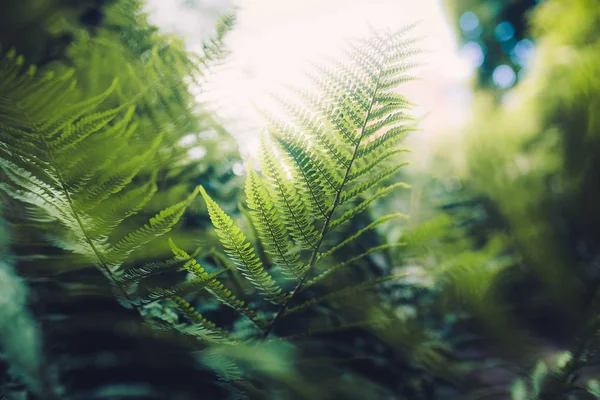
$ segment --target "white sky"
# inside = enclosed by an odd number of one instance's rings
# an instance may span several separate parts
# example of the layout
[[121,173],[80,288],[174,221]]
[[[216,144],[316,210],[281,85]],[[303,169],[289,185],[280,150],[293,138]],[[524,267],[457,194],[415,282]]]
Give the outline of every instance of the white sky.
[[[242,144],[242,149],[252,152],[262,123],[252,107],[252,103],[262,104],[267,91],[276,90],[283,84],[303,85],[304,79],[303,71],[308,61],[318,61],[324,56],[335,55],[344,44],[344,38],[368,35],[368,25],[378,28],[388,27],[396,29],[417,21],[422,21],[414,33],[425,38],[421,45],[431,53],[423,60],[427,63],[420,71],[423,80],[408,84],[403,92],[422,107],[420,111],[430,113],[423,126],[426,137],[443,133],[442,130],[459,126],[466,116],[468,95],[465,83],[472,71],[468,63],[458,58],[452,31],[445,19],[439,0],[239,0],[238,24],[226,40],[231,53],[226,63],[224,71],[215,76],[210,86],[210,98],[215,98],[220,113],[232,121],[229,128]],[[154,11],[154,22],[165,29],[178,31],[186,37],[191,48],[199,43],[219,13],[224,12],[231,4],[230,0],[204,0],[195,2],[201,4],[196,11],[182,6],[184,0],[150,0],[150,6]]]

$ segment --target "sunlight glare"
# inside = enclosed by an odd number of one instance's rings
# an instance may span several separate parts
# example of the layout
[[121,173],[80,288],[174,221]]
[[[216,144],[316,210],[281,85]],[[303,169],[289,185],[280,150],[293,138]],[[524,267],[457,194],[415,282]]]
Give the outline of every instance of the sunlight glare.
[[227,127],[239,140],[242,151],[247,155],[254,154],[258,147],[258,134],[264,123],[253,106],[269,104],[267,93],[274,91],[280,93],[283,83],[301,87],[308,83],[305,73],[310,62],[319,61],[325,57],[340,57],[345,39],[368,35],[368,27],[397,29],[415,22],[421,22],[411,34],[424,37],[421,46],[430,53],[422,57],[424,65],[416,74],[428,79],[413,83],[405,84],[404,94],[421,105],[418,112],[451,113],[446,107],[456,107],[456,96],[444,95],[452,87],[463,82],[472,74],[474,66],[468,59],[459,57],[453,35],[437,0],[424,0],[417,2],[406,0],[307,0],[299,1],[247,0],[241,2],[237,26],[230,34],[226,42],[231,52],[224,69],[214,76],[202,98],[212,102],[220,115],[229,121]]

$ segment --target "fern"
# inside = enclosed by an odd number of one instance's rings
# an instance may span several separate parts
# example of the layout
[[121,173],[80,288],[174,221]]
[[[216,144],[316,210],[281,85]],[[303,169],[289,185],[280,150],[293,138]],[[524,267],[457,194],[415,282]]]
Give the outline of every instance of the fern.
[[[116,81],[101,95],[79,102],[76,82],[71,78],[72,71],[59,75],[37,73],[34,67],[25,68],[23,58],[10,51],[0,60],[0,132],[0,166],[6,178],[0,184],[0,189],[12,197],[39,208],[63,226],[64,230],[54,237],[55,243],[66,249],[79,254],[102,270],[117,286],[128,301],[133,301],[118,280],[124,262],[133,251],[171,229],[198,192],[192,193],[187,199],[158,213],[144,226],[119,238],[109,238],[115,227],[142,208],[150,199],[156,189],[153,181],[134,188],[130,183],[143,166],[152,161],[163,135],[150,136],[138,131],[131,121],[133,105],[129,103],[102,111],[96,111],[119,86]],[[102,160],[97,157],[99,149],[113,149],[99,154],[112,154],[115,159]],[[112,162],[121,159],[125,162]]]
[[[246,234],[209,194],[209,188],[197,187],[182,201],[157,213],[146,223],[129,230],[130,218],[148,207],[158,189],[159,172],[165,167],[176,133],[157,122],[160,118],[148,110],[178,95],[160,85],[158,72],[166,67],[157,47],[147,49],[148,68],[141,74],[149,79],[150,89],[129,95],[142,85],[129,69],[131,81],[117,81],[92,99],[85,99],[70,70],[50,76],[22,67],[23,60],[9,52],[0,65],[0,116],[0,167],[5,175],[0,188],[14,198],[38,208],[38,222],[49,219],[63,225],[52,234],[53,243],[80,256],[103,272],[116,287],[118,297],[137,309],[158,334],[170,332],[201,343],[192,346],[219,345],[244,350],[240,338],[210,320],[210,315],[195,309],[190,295],[202,292],[247,318],[240,320],[254,325],[249,343],[265,341],[282,318],[323,302],[348,297],[401,277],[397,275],[371,279],[304,301],[297,300],[298,293],[323,282],[326,278],[368,256],[403,244],[388,244],[366,248],[362,254],[328,264],[362,236],[390,220],[407,218],[403,213],[389,214],[348,235],[337,229],[368,210],[375,201],[409,185],[390,182],[405,164],[395,157],[405,151],[397,143],[416,126],[408,115],[411,103],[395,92],[396,85],[411,78],[406,75],[409,58],[415,53],[405,31],[375,33],[368,39],[355,41],[348,52],[350,61],[317,68],[314,78],[317,94],[295,90],[304,103],[278,98],[291,117],[288,122],[268,115],[268,133],[261,138],[260,171],[249,170],[245,187],[248,219],[255,235]],[[201,195],[226,258],[214,257],[223,269],[215,270],[195,254],[189,254],[170,241],[173,259],[125,268],[125,262],[150,241],[170,231],[197,195]],[[186,281],[173,284],[155,281],[154,276],[168,270],[186,271]],[[233,290],[222,276],[229,273],[243,278],[241,290]],[[114,44],[93,40],[93,57],[103,54],[97,47]],[[98,81],[85,80],[86,91],[97,93]],[[341,323],[340,329],[367,325],[362,323]],[[271,305],[247,298],[253,293]],[[209,62],[215,53],[207,48]],[[375,317],[369,324],[381,325]],[[79,49],[78,57],[87,51]]]
[[[367,210],[372,203],[399,188],[408,188],[404,183],[385,184],[405,163],[398,162],[394,156],[406,150],[397,146],[399,140],[414,128],[414,122],[408,115],[411,103],[396,92],[396,84],[411,79],[406,74],[410,57],[416,53],[412,46],[413,41],[405,38],[409,28],[396,32],[374,32],[371,38],[353,42],[348,52],[350,63],[333,63],[334,67],[318,67],[313,79],[319,92],[315,95],[302,90],[294,90],[306,104],[275,96],[291,118],[291,122],[285,122],[266,112],[269,134],[261,138],[260,158],[262,175],[249,168],[246,184],[246,196],[250,221],[258,243],[254,245],[233,221],[201,187],[201,192],[217,234],[227,256],[262,298],[276,306],[273,316],[260,323],[263,328],[261,337],[265,339],[283,316],[326,300],[352,295],[386,281],[399,278],[395,276],[373,279],[294,306],[293,301],[297,293],[320,282],[343,266],[352,264],[361,258],[394,246],[386,245],[367,249],[364,254],[328,268],[322,261],[350,244],[363,234],[390,220],[407,216],[398,213],[386,215],[332,247],[325,248],[326,239],[336,228]],[[269,271],[271,266],[281,270],[284,278],[296,282],[291,290],[285,290]],[[322,269],[318,275],[313,275],[317,268]]]

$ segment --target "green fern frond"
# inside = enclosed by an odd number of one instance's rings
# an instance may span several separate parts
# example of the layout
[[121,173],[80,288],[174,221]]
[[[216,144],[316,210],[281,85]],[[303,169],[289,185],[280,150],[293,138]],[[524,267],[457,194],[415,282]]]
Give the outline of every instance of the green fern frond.
[[178,221],[187,207],[199,193],[196,189],[188,198],[172,206],[167,208],[156,215],[147,224],[135,231],[130,233],[120,240],[115,243],[106,254],[107,259],[112,263],[118,265],[124,261],[127,256],[140,247],[155,238],[161,236],[169,231]]
[[320,260],[331,255],[356,240],[361,236],[371,230],[384,223],[394,219],[407,219],[408,215],[401,213],[396,213],[392,214],[389,214],[379,218],[360,230],[337,245],[333,247],[327,251],[323,253],[318,256],[318,260]]
[[210,197],[202,187],[200,187],[200,192],[206,203],[209,215],[223,246],[225,251],[242,273],[252,284],[259,292],[266,296],[267,299],[275,304],[279,304],[284,298],[281,289],[267,271],[265,271],[260,261],[256,256],[254,250],[246,237],[240,229],[235,225],[231,219]]
[[[0,59],[0,166],[3,173],[0,189],[12,197],[25,203],[36,206],[48,216],[62,224],[65,229],[52,239],[53,243],[83,256],[88,263],[96,265],[117,285],[126,301],[136,304],[118,278],[122,264],[133,251],[171,229],[198,192],[182,202],[159,213],[146,225],[114,243],[109,237],[118,225],[144,207],[156,192],[155,174],[150,174],[149,181],[131,189],[131,182],[142,169],[146,168],[162,143],[163,135],[147,135],[137,130],[138,126],[134,120],[135,104],[129,99],[114,108],[104,104],[120,89],[115,79],[108,89],[81,101],[82,94],[73,77],[75,71],[71,70],[58,74],[51,73],[41,74],[33,68],[23,68],[24,60],[10,51]],[[119,158],[126,161],[116,162]]]
[[397,174],[400,169],[409,163],[398,163],[394,166],[383,169],[377,174],[365,181],[348,188],[340,195],[340,204],[343,204],[360,196],[369,190],[375,187],[381,186],[380,184]]
[[369,205],[375,201],[387,195],[397,188],[401,188],[406,189],[411,187],[407,184],[403,183],[397,183],[378,189],[371,198],[366,199],[351,209],[345,212],[339,217],[336,219],[331,221],[329,225],[329,230],[332,230],[341,225],[347,222],[362,212],[368,209]]
[[261,325],[256,311],[246,306],[244,302],[236,298],[236,296],[220,282],[208,275],[205,271],[197,262],[194,258],[190,256],[183,250],[177,247],[173,241],[169,240],[170,247],[177,259],[186,261],[184,268],[193,273],[202,281],[202,280],[206,281],[206,285],[202,287],[215,297],[218,301],[227,306],[232,308],[249,319],[257,325]]
[[[374,32],[371,38],[350,44],[350,62],[333,62],[329,65],[318,65],[309,77],[318,91],[316,95],[302,89],[291,89],[304,103],[290,100],[278,95],[272,96],[292,118],[290,122],[283,121],[264,111],[269,138],[261,137],[260,159],[266,187],[258,174],[250,170],[246,185],[246,196],[260,248],[265,250],[274,264],[287,268],[298,279],[295,288],[286,295],[266,271],[246,236],[206,193],[202,190],[209,214],[227,254],[257,290],[280,307],[264,332],[265,338],[288,308],[288,304],[297,292],[324,279],[335,271],[375,252],[397,246],[385,245],[369,249],[361,255],[330,268],[310,281],[309,274],[320,260],[332,254],[379,224],[404,215],[396,214],[384,217],[322,253],[322,247],[329,232],[367,210],[372,203],[399,188],[408,188],[408,184],[400,183],[383,186],[384,182],[393,177],[406,163],[397,162],[393,157],[406,150],[395,146],[397,141],[414,129],[415,121],[409,114],[411,103],[395,91],[396,85],[410,80],[408,59],[419,52],[412,49],[413,40],[404,38],[404,31],[382,33]],[[360,197],[367,197],[358,204],[350,204]],[[305,304],[302,308],[314,304],[314,300]],[[375,283],[369,281],[365,287]]]
[[309,217],[308,212],[293,184],[287,176],[284,167],[278,162],[278,158],[273,149],[267,141],[265,137],[261,136],[261,149],[260,153],[262,170],[264,174],[269,180],[269,187],[272,197],[277,209],[281,210],[281,216],[284,223],[290,234],[302,249],[311,250],[316,247],[318,240],[318,234]]
[[382,165],[385,161],[394,156],[405,152],[409,152],[410,150],[403,148],[395,149],[397,148],[393,148],[388,150],[384,151],[366,164],[361,165],[356,168],[348,177],[348,181],[351,182],[363,177],[377,167]]
[[249,169],[246,185],[246,196],[252,219],[259,238],[267,254],[271,257],[273,264],[282,266],[291,278],[300,279],[303,271],[303,265],[298,262],[299,258],[299,254],[294,251],[293,244],[288,235],[282,222],[279,213],[272,202],[269,195],[266,190],[261,179],[253,170]]
[[174,303],[175,303],[178,309],[187,317],[189,321],[193,323],[193,331],[190,329],[180,328],[179,330],[185,333],[200,337],[212,343],[231,344],[235,342],[230,336],[228,332],[222,329],[218,328],[215,324],[208,320],[197,311],[196,311],[192,305],[180,297],[175,296],[170,299]]

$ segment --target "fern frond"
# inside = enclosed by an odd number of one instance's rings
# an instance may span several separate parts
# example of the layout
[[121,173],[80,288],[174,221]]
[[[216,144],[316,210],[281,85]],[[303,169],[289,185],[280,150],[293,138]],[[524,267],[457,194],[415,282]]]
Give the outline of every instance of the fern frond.
[[185,296],[189,294],[196,293],[206,288],[211,281],[210,279],[194,279],[174,286],[166,287],[152,287],[145,289],[146,295],[140,296],[139,303],[144,305],[161,300],[165,300],[174,296]]
[[198,276],[200,280],[206,280],[206,285],[202,287],[215,297],[218,301],[227,306],[232,308],[249,319],[257,325],[261,327],[261,323],[258,319],[257,313],[255,310],[251,309],[242,301],[236,298],[236,296],[220,282],[216,279],[211,278],[205,271],[196,261],[193,257],[189,256],[185,251],[177,247],[173,241],[169,240],[170,247],[177,259],[186,261],[184,268]]
[[58,114],[47,121],[40,126],[40,131],[47,132],[47,137],[49,140],[53,140],[61,135],[64,135],[67,128],[84,115],[91,115],[97,107],[105,101],[114,91],[117,86],[117,81],[116,78],[107,90],[100,94],[91,98],[63,108]]
[[160,236],[169,231],[177,222],[187,207],[199,193],[197,188],[188,198],[172,206],[165,209],[153,217],[147,224],[135,231],[130,233],[120,240],[115,243],[106,254],[107,259],[112,263],[119,266],[127,256],[140,247],[155,238]]
[[281,212],[282,219],[290,234],[301,248],[308,250],[315,248],[318,241],[318,234],[309,217],[307,209],[301,200],[292,182],[290,182],[282,165],[278,162],[278,158],[264,136],[261,136],[261,162],[262,170],[265,175],[270,181],[270,190],[274,202],[276,206]]
[[298,188],[301,199],[304,203],[308,212],[314,219],[318,220],[325,218],[331,205],[331,192],[326,191],[326,185],[319,173],[318,169],[304,151],[303,148],[295,143],[300,139],[297,132],[290,131],[286,127],[286,132],[283,136],[281,132],[275,137],[283,154],[286,154],[289,161],[286,164]]
[[393,176],[404,166],[409,163],[399,163],[394,166],[383,169],[378,173],[367,180],[347,189],[341,194],[340,199],[340,204],[343,204],[354,199],[358,197],[370,189],[377,187],[381,183]]
[[282,266],[290,278],[300,279],[303,271],[303,265],[298,262],[299,258],[299,254],[294,251],[293,244],[289,238],[281,220],[279,213],[273,204],[260,178],[253,170],[249,169],[246,185],[246,194],[248,205],[253,222],[255,228],[267,254],[271,257],[274,264]]
[[145,164],[145,163],[157,149],[160,144],[162,136],[158,134],[149,147],[147,151],[124,162],[116,168],[112,169],[109,173],[102,174],[96,178],[97,182],[83,187],[77,192],[73,194],[74,201],[81,207],[85,209],[89,209],[95,207],[112,195],[119,192],[128,185],[139,172]]
[[[135,110],[131,101],[125,101],[118,107],[99,108],[118,88],[116,80],[98,95],[81,101],[73,70],[60,74],[48,73],[42,76],[33,68],[23,69],[23,59],[10,52],[0,60],[0,130],[0,167],[6,179],[0,183],[0,189],[16,199],[38,207],[67,229],[58,237],[52,238],[55,244],[84,256],[90,262],[101,268],[116,285],[121,286],[115,274],[128,255],[141,246],[171,229],[193,197],[159,213],[145,226],[133,232],[114,245],[108,238],[116,226],[146,205],[156,190],[154,176],[149,183],[129,191],[125,190],[138,172],[146,166],[162,141],[162,135],[155,135],[149,143],[139,143],[148,150],[140,152],[132,138],[137,125],[131,121]],[[125,289],[121,287],[125,299],[132,302]],[[118,157],[124,158],[126,162],[112,162]],[[142,135],[137,135],[136,140],[143,142]],[[111,203],[104,201],[110,197]]]
[[231,344],[235,342],[230,337],[228,332],[217,327],[215,324],[208,320],[197,311],[196,311],[192,305],[180,297],[174,296],[168,300],[170,300],[175,303],[178,309],[187,317],[189,321],[193,323],[193,331],[190,329],[179,329],[183,332],[201,337],[203,339],[213,343]]
[[[314,299],[291,310],[287,305],[296,293],[323,280],[335,271],[373,253],[400,245],[386,245],[372,248],[360,255],[328,269],[320,275],[307,282],[309,274],[319,261],[331,255],[380,224],[395,218],[406,218],[404,214],[393,214],[380,218],[321,254],[326,235],[339,226],[367,210],[372,203],[396,189],[409,187],[403,183],[381,186],[385,181],[393,177],[405,163],[384,164],[406,149],[395,147],[396,142],[414,127],[414,121],[409,114],[411,103],[393,91],[396,85],[412,79],[406,73],[410,66],[406,61],[413,53],[411,40],[405,40],[401,31],[373,35],[370,39],[353,43],[349,52],[351,63],[334,62],[329,66],[315,66],[316,73],[308,75],[319,92],[317,96],[300,89],[292,89],[306,104],[290,101],[281,96],[272,96],[292,118],[291,124],[265,112],[269,139],[261,137],[260,160],[265,181],[250,167],[246,183],[246,195],[251,225],[257,237],[260,259],[246,236],[201,187],[201,193],[206,203],[209,215],[228,257],[262,296],[279,307],[273,319],[269,321],[262,335],[265,339],[282,315],[314,304],[321,299]],[[261,258],[283,268],[297,280],[296,287],[286,295],[262,265]],[[365,282],[325,298],[333,298],[357,292],[394,277],[388,277]],[[348,203],[375,189],[371,196],[352,206]],[[193,261],[189,261],[186,268],[197,268]]]
[[345,212],[339,217],[331,222],[329,225],[329,230],[332,230],[341,225],[347,222],[359,214],[367,209],[370,204],[378,199],[387,195],[397,188],[410,188],[409,184],[401,183],[396,183],[382,188],[377,190],[374,195],[358,204],[356,206]]
[[102,204],[89,211],[95,222],[93,229],[95,234],[103,235],[107,235],[119,224],[127,218],[135,214],[145,206],[151,199],[157,190],[156,179],[156,172],[153,172],[149,181],[137,187],[112,197],[108,205]]
[[411,151],[410,150],[403,148],[393,148],[382,152],[371,160],[365,165],[359,166],[348,176],[348,181],[352,182],[367,175],[367,174],[390,158],[401,153],[407,152]]
[[258,291],[265,295],[268,300],[278,305],[283,299],[282,290],[276,283],[267,271],[266,272],[248,240],[241,230],[235,225],[231,219],[210,197],[202,187],[200,187],[200,192],[206,203],[209,215],[223,246],[225,251],[242,273],[252,284]]

